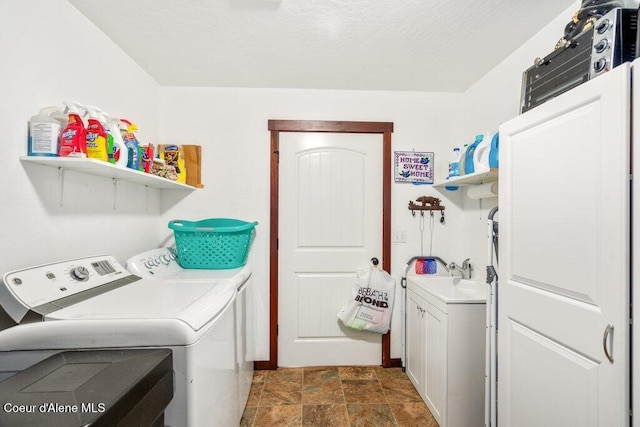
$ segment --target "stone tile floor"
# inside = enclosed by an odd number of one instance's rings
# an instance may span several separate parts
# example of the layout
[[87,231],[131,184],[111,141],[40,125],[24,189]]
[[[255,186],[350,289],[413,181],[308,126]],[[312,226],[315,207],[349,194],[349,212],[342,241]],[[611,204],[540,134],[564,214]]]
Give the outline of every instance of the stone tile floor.
[[369,367],[324,367],[302,368],[280,368],[274,371],[255,371],[252,387],[240,426],[372,426],[406,426],[437,427],[438,425],[408,378],[401,368],[385,368]]

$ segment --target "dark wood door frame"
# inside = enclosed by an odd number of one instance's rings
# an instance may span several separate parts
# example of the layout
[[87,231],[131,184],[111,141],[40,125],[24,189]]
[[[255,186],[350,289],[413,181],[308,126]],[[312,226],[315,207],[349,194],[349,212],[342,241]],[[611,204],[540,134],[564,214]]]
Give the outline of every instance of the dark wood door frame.
[[[382,187],[383,191],[382,266],[384,270],[390,271],[391,251],[391,134],[393,130],[393,122],[318,121],[296,120],[268,120],[268,129],[270,133],[271,155],[270,178],[270,339],[269,361],[255,361],[255,369],[278,369],[278,337],[277,333],[278,323],[278,258],[277,241],[279,234],[278,226],[279,216],[279,136],[281,132],[313,132],[381,134],[383,138],[383,160]],[[390,332],[382,336],[382,367],[401,366],[401,361],[397,359],[391,360],[390,337]]]

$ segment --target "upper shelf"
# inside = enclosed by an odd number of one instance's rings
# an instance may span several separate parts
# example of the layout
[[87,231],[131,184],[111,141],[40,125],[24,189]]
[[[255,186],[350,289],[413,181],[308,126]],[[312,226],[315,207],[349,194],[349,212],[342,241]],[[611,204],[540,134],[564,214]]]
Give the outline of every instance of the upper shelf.
[[433,184],[433,187],[463,186],[478,185],[489,182],[497,181],[498,177],[498,168],[494,168],[484,171],[474,173],[439,181]]
[[28,162],[77,171],[89,174],[108,177],[120,180],[124,180],[151,187],[162,189],[172,189],[195,190],[195,187],[150,174],[127,168],[122,168],[106,162],[94,159],[88,158],[58,157],[30,156],[21,156],[20,160],[24,162]]

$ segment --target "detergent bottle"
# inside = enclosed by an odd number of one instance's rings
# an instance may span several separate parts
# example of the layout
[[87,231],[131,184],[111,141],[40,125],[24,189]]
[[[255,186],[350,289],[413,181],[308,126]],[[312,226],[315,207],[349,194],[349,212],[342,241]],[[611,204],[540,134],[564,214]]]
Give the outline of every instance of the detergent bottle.
[[138,171],[141,164],[140,153],[140,147],[135,135],[134,132],[138,130],[137,126],[133,123],[125,119],[119,119],[125,128],[123,138],[127,150],[128,156],[127,167]]
[[458,147],[454,147],[451,159],[449,163],[449,168],[448,177],[454,177],[459,176],[459,170],[460,152],[460,148]]
[[459,168],[458,166],[459,172],[459,176],[463,176],[465,173],[465,157],[464,152],[465,154],[469,144],[464,144],[462,149],[460,153],[461,153],[459,163]]
[[154,148],[153,144],[150,143],[144,148],[142,157],[143,169],[145,173],[151,173],[154,157]]
[[87,106],[86,109],[89,115],[86,136],[86,143],[87,157],[103,161],[108,162],[108,135],[102,122],[100,121],[96,107],[91,106]]
[[138,155],[138,161],[137,170],[143,173],[145,168],[144,157],[146,149],[141,144],[140,146],[140,141],[138,141],[138,147],[137,145]]
[[58,156],[58,144],[60,135],[60,131],[66,124],[66,119],[62,109],[52,106],[41,109],[38,114],[32,117],[29,122],[28,139],[28,156]]
[[474,163],[474,157],[476,149],[482,141],[484,137],[483,135],[476,135],[474,142],[468,146],[466,152],[464,153],[465,159],[464,164],[465,174],[470,174],[475,172]]
[[499,168],[499,134],[497,131],[492,138],[491,143],[488,162],[490,168]]
[[491,145],[491,136],[488,132],[483,138],[479,145],[476,147],[473,160],[474,164],[474,172],[481,172],[489,170],[489,157]]
[[68,120],[67,124],[60,134],[58,153],[59,157],[86,157],[86,131],[82,116],[81,110],[86,111],[82,105],[73,101],[63,101],[68,116]]
[[[461,158],[460,151],[460,147],[454,147],[453,149],[452,156],[449,163],[448,174],[447,179],[459,176],[459,163]],[[449,185],[444,188],[450,191],[454,191],[458,189],[458,186],[454,185]]]

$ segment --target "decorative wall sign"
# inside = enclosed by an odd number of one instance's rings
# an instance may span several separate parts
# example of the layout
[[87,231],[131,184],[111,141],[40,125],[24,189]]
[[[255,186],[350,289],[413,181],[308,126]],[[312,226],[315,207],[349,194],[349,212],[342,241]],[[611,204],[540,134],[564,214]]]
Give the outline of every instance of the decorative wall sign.
[[433,184],[434,171],[433,166],[434,155],[433,152],[397,151],[396,151],[394,154],[394,177],[395,182],[403,182],[416,183]]

